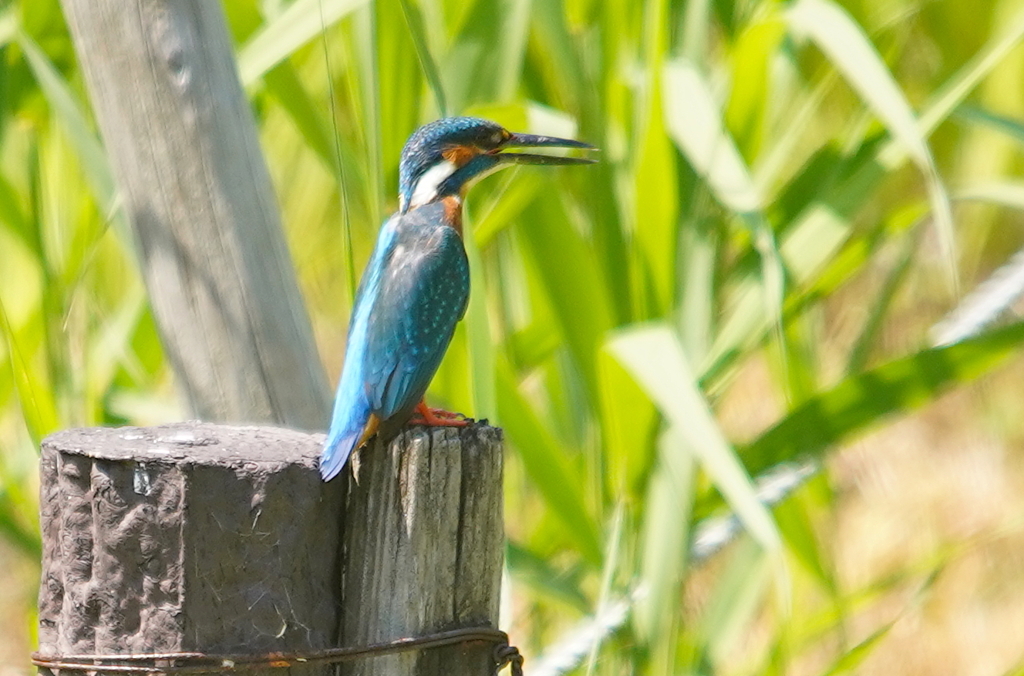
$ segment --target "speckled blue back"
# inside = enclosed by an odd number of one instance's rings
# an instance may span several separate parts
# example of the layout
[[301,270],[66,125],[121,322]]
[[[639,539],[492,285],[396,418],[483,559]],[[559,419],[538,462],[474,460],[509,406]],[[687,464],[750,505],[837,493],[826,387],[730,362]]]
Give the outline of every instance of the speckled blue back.
[[445,206],[438,202],[413,210],[397,220],[390,253],[386,258],[367,327],[367,347],[364,358],[364,380],[369,386],[371,409],[384,419],[410,411],[421,398],[440,363],[451,339],[456,325],[466,311],[470,286],[468,262],[461,238],[454,229],[445,224]]

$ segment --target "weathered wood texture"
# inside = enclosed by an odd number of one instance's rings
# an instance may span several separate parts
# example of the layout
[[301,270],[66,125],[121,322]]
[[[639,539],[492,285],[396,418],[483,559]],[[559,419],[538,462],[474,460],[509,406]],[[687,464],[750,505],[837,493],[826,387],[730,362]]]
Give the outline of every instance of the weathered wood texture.
[[[503,550],[501,431],[479,424],[465,430],[410,428],[389,444],[377,443],[353,456],[353,470],[325,486],[315,468],[323,437],[280,429],[186,423],[150,428],[68,430],[45,439],[42,450],[41,519],[44,549],[39,605],[40,653],[47,655],[196,651],[223,653],[293,652],[381,642],[459,627],[496,626]],[[342,666],[344,674],[480,676],[491,671],[491,646],[473,645],[363,660]],[[332,666],[293,668],[294,673],[332,675]]]
[[[68,430],[46,438],[42,451],[41,521],[44,549],[39,605],[40,649],[41,654],[157,652],[198,650],[222,653],[320,649],[334,646],[338,619],[338,551],[343,485],[321,483],[315,464],[321,437],[280,429],[186,423],[150,428]],[[330,667],[298,669],[302,673],[330,675]]]
[[[502,439],[500,430],[480,424],[461,430],[450,428],[409,428],[387,447],[379,443],[354,455],[345,504],[342,539],[343,559],[341,645],[363,645],[461,627],[497,626],[504,539],[502,508]],[[493,672],[492,646],[476,645],[431,650],[379,658],[341,666],[345,676],[479,676]]]
[[258,143],[254,119],[239,82],[221,2],[201,0],[61,0],[113,170],[135,236],[140,262],[166,351],[196,416],[207,421],[273,423],[306,429],[321,429],[328,416],[329,392],[281,228],[273,189]]

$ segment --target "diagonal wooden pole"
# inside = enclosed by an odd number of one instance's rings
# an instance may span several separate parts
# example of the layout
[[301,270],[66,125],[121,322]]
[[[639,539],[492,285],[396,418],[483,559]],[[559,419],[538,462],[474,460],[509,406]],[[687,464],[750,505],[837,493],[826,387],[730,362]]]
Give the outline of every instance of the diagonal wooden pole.
[[110,161],[134,234],[140,264],[167,355],[196,417],[212,421],[277,423],[305,429],[321,429],[328,418],[329,392],[281,228],[274,191],[259,147],[254,118],[240,84],[220,0],[61,0]]

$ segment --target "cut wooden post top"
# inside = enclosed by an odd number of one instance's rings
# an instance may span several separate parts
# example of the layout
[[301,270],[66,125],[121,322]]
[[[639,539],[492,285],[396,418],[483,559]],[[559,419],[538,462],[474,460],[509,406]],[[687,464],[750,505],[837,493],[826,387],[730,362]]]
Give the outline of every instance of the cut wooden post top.
[[[274,466],[282,464],[293,464],[315,470],[325,435],[269,426],[249,425],[230,425],[193,421],[187,421],[147,427],[108,427],[74,428],[56,432],[43,439],[43,449],[107,460],[136,460],[146,462],[191,463],[208,466],[229,466],[247,464]],[[431,428],[419,426],[408,427],[399,435],[403,440],[402,445],[420,440],[449,441],[458,438],[461,443],[486,448],[501,441],[501,430],[490,426],[484,420],[463,428]]]
[[263,465],[278,467],[283,464],[293,464],[315,470],[324,436],[275,427],[226,425],[191,421],[150,427],[90,428],[74,428],[54,433],[43,440],[43,449],[107,460],[134,460],[146,462],[188,463],[208,466]]

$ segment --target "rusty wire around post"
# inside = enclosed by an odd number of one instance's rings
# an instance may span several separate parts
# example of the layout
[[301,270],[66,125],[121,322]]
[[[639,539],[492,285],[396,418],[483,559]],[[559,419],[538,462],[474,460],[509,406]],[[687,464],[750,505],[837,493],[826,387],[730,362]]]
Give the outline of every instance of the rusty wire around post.
[[416,650],[423,650],[467,643],[490,643],[494,646],[492,654],[495,665],[495,672],[510,664],[512,676],[523,676],[523,657],[515,646],[509,645],[508,635],[502,631],[488,627],[472,627],[439,632],[420,637],[398,639],[390,642],[353,647],[334,648],[310,652],[249,654],[209,654],[196,651],[143,654],[88,654],[44,655],[37,652],[32,654],[32,663],[39,668],[50,670],[71,670],[158,674],[175,674],[227,673],[237,669],[282,668],[304,665],[339,663],[361,658],[385,656]]

